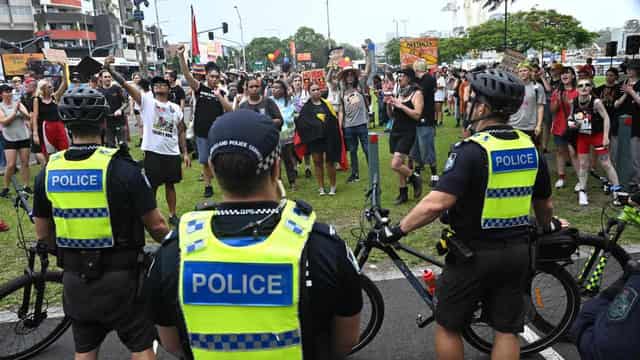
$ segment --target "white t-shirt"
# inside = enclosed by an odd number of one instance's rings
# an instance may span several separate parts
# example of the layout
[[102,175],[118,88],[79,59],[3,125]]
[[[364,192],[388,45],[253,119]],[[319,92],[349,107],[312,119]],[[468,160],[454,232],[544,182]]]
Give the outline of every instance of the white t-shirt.
[[150,151],[158,154],[169,155],[180,155],[178,125],[183,119],[183,114],[178,105],[170,102],[163,103],[148,95],[143,95],[141,98],[140,111],[143,124],[143,140],[141,146],[142,151]]

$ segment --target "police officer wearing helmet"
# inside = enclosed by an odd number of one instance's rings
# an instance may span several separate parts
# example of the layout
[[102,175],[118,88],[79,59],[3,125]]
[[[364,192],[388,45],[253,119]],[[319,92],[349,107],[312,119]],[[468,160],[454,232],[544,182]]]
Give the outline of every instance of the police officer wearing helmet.
[[[223,193],[223,203],[212,206],[211,210],[190,212],[181,217],[177,234],[164,242],[150,275],[158,284],[152,297],[163,302],[154,305],[155,320],[165,327],[174,325],[185,326],[189,345],[195,359],[342,359],[352,348],[359,338],[359,315],[362,305],[360,281],[353,255],[331,226],[316,221],[316,215],[309,204],[284,198],[279,180],[280,170],[279,132],[268,117],[248,110],[240,110],[220,116],[210,129],[208,138],[212,148],[209,160]],[[181,315],[176,317],[177,307]]]
[[145,313],[146,305],[141,297],[144,260],[142,251],[145,241],[144,228],[159,243],[169,231],[164,219],[157,208],[149,183],[126,151],[100,146],[101,125],[109,108],[104,96],[96,90],[85,87],[76,87],[64,93],[59,105],[61,119],[72,133],[72,146],[67,150],[52,155],[46,167],[35,179],[34,212],[37,239],[47,244],[49,249],[56,252],[59,265],[64,269],[63,282],[63,303],[65,314],[71,317],[75,346],[75,359],[97,359],[97,350],[109,331],[115,330],[121,340],[132,353],[132,359],[155,359],[151,344],[155,338],[153,324]]
[[507,359],[519,359],[519,342],[516,334],[523,330],[523,305],[522,295],[525,288],[525,280],[530,268],[529,219],[531,204],[541,227],[548,231],[562,227],[560,221],[552,217],[551,187],[547,166],[527,135],[507,125],[509,116],[517,111],[523,100],[524,84],[511,74],[496,70],[485,70],[468,75],[472,92],[469,118],[470,126],[475,134],[454,146],[437,186],[396,226],[381,234],[384,241],[393,242],[410,232],[431,223],[447,211],[452,232],[448,236],[465,247],[467,258],[459,250],[455,256],[450,245],[445,268],[436,285],[436,351],[440,359],[462,359],[464,355],[460,334],[470,320],[479,302],[496,332],[493,353],[494,358]]

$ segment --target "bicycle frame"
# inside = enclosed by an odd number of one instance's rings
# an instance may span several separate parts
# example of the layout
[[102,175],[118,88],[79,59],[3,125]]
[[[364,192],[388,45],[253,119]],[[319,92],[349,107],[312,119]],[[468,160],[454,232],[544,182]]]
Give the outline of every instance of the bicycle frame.
[[[30,302],[32,289],[31,285],[25,286],[23,294],[23,299],[17,314],[20,319],[24,319],[24,325],[31,328],[37,327],[41,322],[47,318],[47,311],[42,311],[43,307],[45,288],[45,278],[49,265],[48,253],[46,244],[42,243],[38,243],[28,248],[26,246],[24,231],[20,220],[19,213],[21,209],[25,211],[29,217],[30,221],[34,223],[32,214],[32,210],[27,200],[19,189],[17,181],[14,174],[11,180],[16,195],[14,206],[18,220],[18,241],[21,247],[24,248],[28,259],[27,266],[24,270],[24,274],[34,279],[33,285],[36,290],[36,296],[33,311],[33,317],[29,319],[25,319],[30,313]],[[40,270],[36,271],[35,266],[36,256],[40,261]]]

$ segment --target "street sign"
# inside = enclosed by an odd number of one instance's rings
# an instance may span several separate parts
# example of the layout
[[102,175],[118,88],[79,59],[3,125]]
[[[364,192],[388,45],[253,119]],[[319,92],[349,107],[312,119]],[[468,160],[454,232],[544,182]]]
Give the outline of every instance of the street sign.
[[144,12],[141,10],[136,9],[135,11],[134,9],[133,15],[134,19],[138,21],[143,21],[144,19]]

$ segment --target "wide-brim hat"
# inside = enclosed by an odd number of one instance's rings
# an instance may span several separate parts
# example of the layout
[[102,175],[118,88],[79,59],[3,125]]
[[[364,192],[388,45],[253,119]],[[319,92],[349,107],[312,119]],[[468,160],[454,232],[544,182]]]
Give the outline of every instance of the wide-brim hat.
[[360,70],[359,69],[352,66],[346,66],[339,72],[337,76],[339,80],[341,80],[345,78],[349,72],[353,72],[355,77],[358,78],[359,78],[360,74]]

